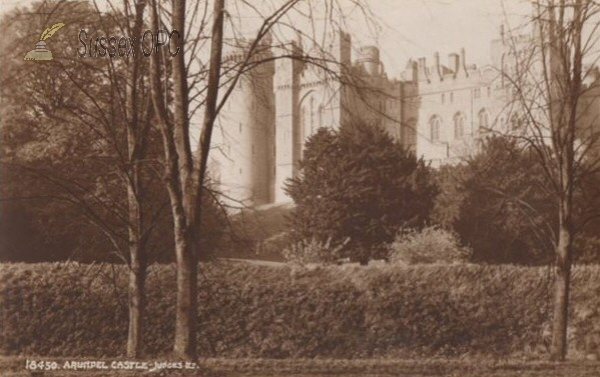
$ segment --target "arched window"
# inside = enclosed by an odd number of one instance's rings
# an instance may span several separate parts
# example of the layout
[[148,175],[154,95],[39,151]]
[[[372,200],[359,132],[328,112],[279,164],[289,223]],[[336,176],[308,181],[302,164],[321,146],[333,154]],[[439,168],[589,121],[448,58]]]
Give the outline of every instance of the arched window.
[[510,122],[510,126],[512,130],[516,130],[520,128],[521,128],[522,122],[522,121],[518,114],[515,113],[511,115]]
[[429,122],[430,128],[430,140],[433,142],[437,142],[440,140],[441,120],[439,116],[432,116]]
[[485,109],[481,109],[478,114],[478,126],[479,132],[483,132],[488,130],[489,128],[489,115]]
[[319,105],[318,110],[318,128],[319,128],[323,127],[324,115],[324,109],[323,105]]
[[309,104],[310,118],[310,133],[306,134],[305,137],[307,137],[313,134],[315,130],[315,103],[313,95],[312,97],[311,95]]
[[455,139],[459,139],[463,137],[464,135],[465,119],[464,115],[460,113],[456,113],[454,117],[454,135]]
[[404,138],[403,143],[405,147],[409,150],[414,151],[416,146],[417,140],[417,124],[416,119],[412,118],[408,120],[408,121],[404,129]]

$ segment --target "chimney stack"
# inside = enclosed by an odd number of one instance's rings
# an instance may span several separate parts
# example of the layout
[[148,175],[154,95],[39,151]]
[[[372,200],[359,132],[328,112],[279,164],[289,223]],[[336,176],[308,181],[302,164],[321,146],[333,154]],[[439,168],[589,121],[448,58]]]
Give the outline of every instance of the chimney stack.
[[452,53],[448,55],[448,62],[449,68],[453,71],[455,78],[457,74],[459,69],[459,63],[460,59],[458,54],[454,53]]
[[428,70],[426,64],[426,58],[422,57],[418,59],[418,68],[420,79],[421,80],[425,81],[429,81],[429,77]]
[[443,76],[441,71],[439,54],[440,53],[436,52],[434,54],[434,68],[437,75],[440,80],[442,80]]
[[465,76],[468,76],[468,73],[466,67],[466,53],[464,47],[460,49],[460,70],[461,68],[464,72]]

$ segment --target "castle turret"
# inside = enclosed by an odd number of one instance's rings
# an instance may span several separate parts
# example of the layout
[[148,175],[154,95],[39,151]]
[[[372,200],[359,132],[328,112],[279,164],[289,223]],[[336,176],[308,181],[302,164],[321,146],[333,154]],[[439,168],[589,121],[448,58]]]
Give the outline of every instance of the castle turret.
[[426,57],[422,57],[418,59],[418,61],[417,65],[419,81],[425,81],[430,82],[429,75],[429,71],[426,65]]
[[435,75],[434,76],[438,81],[442,81],[443,79],[443,75],[442,68],[440,62],[440,57],[438,52],[436,51],[434,54],[434,71]]
[[357,63],[361,65],[370,76],[377,76],[381,74],[381,69],[380,54],[379,49],[375,46],[366,46],[359,49]]
[[[275,102],[275,133],[274,138],[276,147],[274,151],[275,164],[274,169],[274,202],[284,202],[290,200],[283,190],[284,184],[286,179],[296,175],[296,163],[300,156],[297,146],[298,142],[296,132],[299,127],[298,111],[299,91],[300,87],[299,82],[304,65],[300,59],[285,57],[277,60],[274,82]],[[290,55],[300,57],[303,53],[300,41],[291,41],[273,51],[279,56]]]
[[[274,115],[273,81],[274,67],[272,62],[262,62],[271,57],[270,47],[264,44],[258,45],[249,62],[261,62],[253,68],[240,76],[220,116],[222,146],[224,158],[220,160],[221,172],[221,184],[232,197],[238,198],[253,206],[271,202],[273,198],[274,142]],[[224,54],[224,66],[235,73],[248,57],[248,49],[251,43],[239,43]]]

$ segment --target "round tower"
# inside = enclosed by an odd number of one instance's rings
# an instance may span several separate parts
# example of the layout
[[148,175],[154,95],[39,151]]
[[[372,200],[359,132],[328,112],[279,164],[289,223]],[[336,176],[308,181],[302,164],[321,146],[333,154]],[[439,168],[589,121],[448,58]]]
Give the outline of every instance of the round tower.
[[249,205],[258,205],[272,202],[272,193],[274,162],[274,115],[273,80],[274,68],[272,62],[264,62],[270,55],[270,48],[265,44],[260,44],[246,66],[242,67],[248,56],[249,42],[231,49],[224,56],[223,63],[224,71],[230,70],[231,74],[225,77],[222,82],[232,80],[240,69],[250,69],[239,77],[231,94],[221,112],[217,126],[221,128],[223,161],[220,161],[221,170],[221,184],[228,195]]
[[364,46],[359,49],[358,54],[357,63],[361,64],[365,69],[368,74],[372,76],[379,75],[381,72],[380,54],[379,49],[375,46]]

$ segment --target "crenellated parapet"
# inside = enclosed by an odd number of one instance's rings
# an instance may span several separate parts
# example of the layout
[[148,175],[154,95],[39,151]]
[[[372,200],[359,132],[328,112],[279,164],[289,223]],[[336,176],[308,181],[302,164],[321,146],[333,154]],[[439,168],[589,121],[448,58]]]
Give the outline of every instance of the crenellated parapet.
[[433,65],[428,65],[425,57],[418,58],[417,62],[410,60],[407,66],[407,70],[402,75],[405,80],[418,82],[422,85],[430,84],[437,85],[442,82],[446,82],[453,85],[462,80],[466,82],[471,78],[473,82],[477,81],[482,72],[473,64],[467,66],[465,49],[461,48],[459,53],[449,53],[447,59],[447,64],[442,63],[438,52],[433,53]]
[[224,43],[225,49],[223,56],[223,66],[227,69],[233,72],[237,72],[240,68],[244,69],[244,74],[254,76],[274,75],[275,69],[274,57],[270,43],[271,39],[265,36],[261,42],[254,44],[254,42],[242,39],[228,40]]

